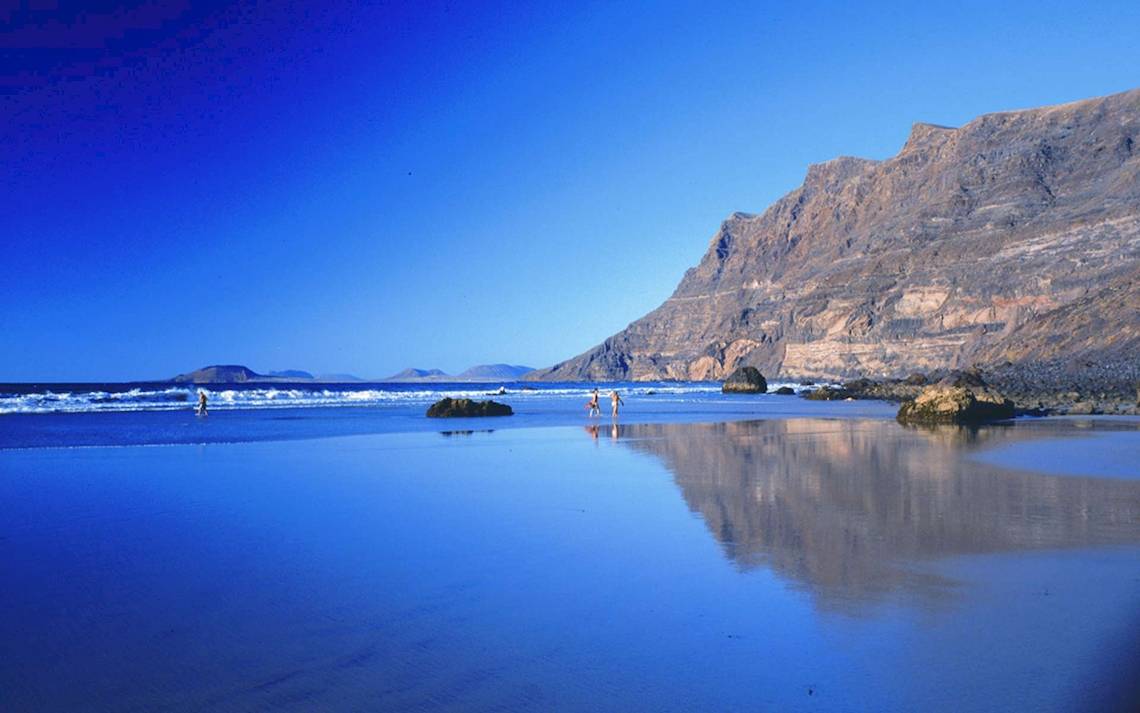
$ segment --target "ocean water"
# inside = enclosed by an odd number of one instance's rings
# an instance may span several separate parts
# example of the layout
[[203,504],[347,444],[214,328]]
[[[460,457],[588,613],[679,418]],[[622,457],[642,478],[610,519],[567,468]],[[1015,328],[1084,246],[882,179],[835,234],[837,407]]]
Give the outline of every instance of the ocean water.
[[199,420],[182,410],[0,415],[0,570],[0,709],[21,711],[282,710],[856,711],[1133,710],[1140,665],[1140,472],[1140,421],[1115,418],[1021,420],[978,429],[901,427],[890,404],[809,402],[789,397],[635,393],[621,419],[586,419],[576,393],[519,398],[516,417],[452,425],[423,418],[422,405],[230,409]]
[[[0,448],[167,444],[279,440],[375,433],[478,430],[566,425],[611,423],[608,390],[617,389],[624,399],[620,420],[624,423],[746,419],[767,416],[890,417],[895,407],[878,402],[816,403],[791,396],[722,394],[718,385],[709,383],[645,382],[606,384],[602,392],[602,418],[587,419],[584,406],[594,385],[583,383],[506,383],[506,394],[497,394],[500,384],[355,384],[333,385],[293,384],[235,384],[205,389],[209,399],[209,417],[195,416],[197,388],[164,384],[0,385]],[[489,399],[511,405],[514,416],[486,419],[425,419],[428,405],[443,397]]]
[[[463,383],[365,383],[329,384],[306,382],[243,383],[200,385],[185,385],[166,382],[29,384],[0,384],[0,415],[22,413],[90,413],[192,410],[196,405],[199,391],[207,394],[210,410],[284,409],[322,407],[424,407],[443,397],[483,399],[494,396],[508,396],[506,400],[515,403],[556,400],[585,401],[594,384],[545,382]],[[668,396],[677,400],[700,399],[720,394],[720,384],[708,382],[629,382],[604,385],[606,393],[615,387],[625,396]],[[771,390],[787,385],[799,390],[806,388],[796,384],[772,383]],[[499,395],[500,386],[509,393]]]

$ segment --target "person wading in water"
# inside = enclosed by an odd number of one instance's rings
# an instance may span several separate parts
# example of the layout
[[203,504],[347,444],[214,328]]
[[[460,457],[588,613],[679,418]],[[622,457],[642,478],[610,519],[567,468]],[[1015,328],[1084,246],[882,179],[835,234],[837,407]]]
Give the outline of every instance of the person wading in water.
[[600,416],[599,396],[599,392],[597,388],[595,388],[589,401],[587,402],[586,407],[588,411],[588,417],[596,416]]
[[197,413],[198,416],[208,416],[207,407],[207,397],[205,391],[199,391],[199,396],[198,400]]
[[619,405],[623,405],[624,403],[619,394],[614,390],[609,394],[612,405],[612,418],[617,418],[619,410]]

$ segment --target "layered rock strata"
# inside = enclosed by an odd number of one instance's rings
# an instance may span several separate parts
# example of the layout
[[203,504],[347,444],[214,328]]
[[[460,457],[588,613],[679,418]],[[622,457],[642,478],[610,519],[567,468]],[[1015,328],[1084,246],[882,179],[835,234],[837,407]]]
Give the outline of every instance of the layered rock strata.
[[740,366],[755,366],[766,374],[833,379],[852,376],[901,377],[915,371],[1030,361],[1135,364],[1140,356],[1140,89],[1059,106],[984,115],[957,129],[917,123],[899,154],[883,161],[844,157],[809,167],[804,183],[759,215],[735,213],[721,225],[699,265],[689,270],[665,304],[585,353],[527,377],[552,380],[649,379],[720,380]]

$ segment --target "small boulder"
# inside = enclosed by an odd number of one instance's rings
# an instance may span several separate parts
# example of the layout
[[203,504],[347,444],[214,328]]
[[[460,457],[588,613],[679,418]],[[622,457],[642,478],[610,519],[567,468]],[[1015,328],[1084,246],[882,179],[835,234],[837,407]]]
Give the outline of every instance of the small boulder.
[[976,424],[992,421],[1014,418],[1014,405],[1010,400],[987,386],[976,373],[954,375],[924,389],[914,400],[903,403],[897,415],[897,420],[901,423],[934,424]]
[[1099,413],[1099,410],[1094,402],[1090,401],[1081,401],[1075,403],[1070,406],[1067,412],[1070,415],[1090,415]]
[[778,395],[794,395],[796,391],[792,388],[787,386],[781,386],[773,392]]
[[767,393],[767,382],[757,368],[749,366],[737,368],[724,382],[722,388],[722,393]]
[[842,389],[852,394],[863,394],[871,391],[877,387],[878,383],[869,379],[861,378],[843,383]]
[[830,401],[835,400],[845,400],[849,398],[853,398],[853,394],[844,388],[824,385],[815,389],[803,393],[802,397],[808,400]]
[[440,400],[430,406],[426,414],[429,418],[472,417],[507,416],[513,415],[513,411],[509,405],[491,401],[474,401],[470,399],[453,399],[448,397]]

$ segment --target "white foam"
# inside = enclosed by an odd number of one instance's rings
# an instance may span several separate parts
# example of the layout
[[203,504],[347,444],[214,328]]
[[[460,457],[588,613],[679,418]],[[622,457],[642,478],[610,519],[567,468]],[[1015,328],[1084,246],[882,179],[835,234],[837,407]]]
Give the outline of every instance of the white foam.
[[[48,391],[26,394],[0,394],[0,414],[31,413],[74,413],[190,410],[196,407],[198,390],[206,393],[210,410],[322,407],[333,406],[351,407],[430,403],[443,397],[462,398],[481,398],[499,396],[496,388],[480,385],[475,387],[405,390],[379,387],[340,390],[295,388],[213,389],[206,387],[174,387],[152,390],[137,388],[119,392],[100,390],[81,392],[58,392]],[[625,396],[680,398],[719,393],[720,385],[711,383],[669,384],[619,385],[618,390]],[[512,402],[556,398],[586,398],[591,388],[586,385],[572,387],[511,389],[501,397]],[[607,393],[611,386],[603,384],[602,390]]]

